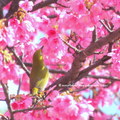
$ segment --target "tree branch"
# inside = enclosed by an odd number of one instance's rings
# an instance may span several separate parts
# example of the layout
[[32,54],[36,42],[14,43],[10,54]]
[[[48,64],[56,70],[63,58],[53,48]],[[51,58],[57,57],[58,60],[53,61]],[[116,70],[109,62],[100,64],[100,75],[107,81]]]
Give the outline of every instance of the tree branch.
[[0,19],[4,18],[3,17],[3,10],[4,9],[0,8]]
[[73,46],[65,40],[62,39],[62,40],[68,47],[72,49],[76,52],[80,52],[82,51]]
[[0,82],[2,86],[6,99],[5,99],[9,112],[10,112],[11,120],[14,120],[14,116],[12,112],[12,109],[10,104],[10,100],[8,90],[7,84],[6,86],[2,81],[2,79]]
[[52,107],[51,105],[39,107],[34,107],[33,109],[33,107],[25,109],[15,110],[13,112],[11,105],[10,104],[10,100],[8,90],[7,84],[6,86],[2,81],[2,79],[0,82],[2,86],[6,99],[5,100],[8,107],[8,109],[10,113],[10,120],[14,120],[14,114],[20,112],[26,112],[34,110],[41,110],[46,109]]
[[64,83],[69,83],[71,80],[71,82],[73,81],[75,82],[79,80],[87,74],[82,73],[82,75],[78,74],[80,73],[80,69],[83,65],[83,64],[88,56],[93,55],[96,50],[101,48],[110,42],[116,41],[119,40],[120,36],[120,28],[118,28],[118,29],[114,31],[106,36],[102,38],[99,38],[99,40],[89,45],[86,49],[82,51],[78,54],[76,56],[73,61],[71,69],[62,77],[60,78],[55,82],[51,85],[46,88],[46,90],[56,85],[57,84],[62,83],[66,82]]
[[104,20],[100,20],[100,22],[108,32],[109,33],[113,32],[113,30],[112,30],[108,27],[109,26],[105,24]]
[[58,5],[65,8],[70,8],[67,6],[63,5],[59,3],[55,3]]
[[94,29],[92,33],[92,39],[91,44],[97,41],[97,34],[96,27],[94,25]]
[[5,99],[0,99],[0,101],[5,101]]
[[[81,79],[88,75],[89,72],[94,69],[100,65],[103,65],[105,61],[109,60],[111,57],[107,56],[103,56],[103,58],[102,58],[97,61],[92,65],[91,65],[85,69],[81,71],[80,71],[78,76],[75,80],[71,82],[71,84],[75,84],[77,82]],[[62,88],[58,88],[58,86],[54,89],[62,89],[59,91],[63,91],[62,92],[66,90],[72,86],[70,86]],[[63,81],[59,84],[63,84],[64,85],[65,84],[69,84]],[[60,85],[60,86],[61,86],[62,85]]]
[[20,92],[20,88],[22,84],[22,79],[20,77],[19,82],[19,84],[17,92],[17,94],[18,96]]
[[12,0],[12,2],[9,10],[5,17],[5,18],[9,18],[10,16],[14,14],[14,12],[16,12],[17,11],[19,6],[19,1],[21,0]]
[[87,57],[93,54],[96,50],[101,48],[110,42],[115,41],[113,40],[118,40],[120,37],[120,28],[118,29],[105,37],[101,38],[97,41],[91,44],[84,50],[79,53],[74,59],[73,64],[72,62],[72,67],[67,74],[66,74],[64,79],[71,81],[73,80],[78,76],[80,68],[83,66],[83,62],[85,61]]
[[53,3],[55,3],[59,0],[46,0],[44,1],[39,3],[35,5],[34,6],[32,10],[33,11],[29,11],[32,12],[38,10],[40,8],[46,7],[47,6]]
[[120,81],[120,79],[116,78],[117,77],[108,76],[104,76],[92,75],[88,75],[85,77],[88,77],[98,79],[107,79],[113,81]]
[[14,12],[16,12],[17,11],[19,6],[19,1],[21,0],[12,0],[12,2],[10,6],[10,8],[8,12],[5,17],[5,18],[9,18],[10,16],[14,14]]
[[120,16],[120,11],[116,11],[115,8],[116,7],[108,6],[107,8],[103,8],[103,10],[107,11],[111,10],[116,14]]
[[11,52],[12,52],[18,63],[23,69],[26,73],[29,77],[30,76],[30,72],[26,67],[24,64],[15,51],[14,49],[13,51],[13,48],[7,46],[7,47],[10,51]]
[[2,8],[8,4],[11,0],[0,0],[0,8]]
[[66,72],[67,71],[61,70],[49,69],[49,72],[53,73],[57,74],[55,73],[60,74],[65,74]]
[[31,0],[29,1],[33,1],[33,3],[37,0]]
[[13,114],[20,112],[26,112],[34,110],[43,110],[51,107],[53,107],[49,105],[49,106],[36,107],[32,108],[22,109],[13,111]]
[[1,114],[0,115],[0,119],[3,120],[9,120],[9,118]]

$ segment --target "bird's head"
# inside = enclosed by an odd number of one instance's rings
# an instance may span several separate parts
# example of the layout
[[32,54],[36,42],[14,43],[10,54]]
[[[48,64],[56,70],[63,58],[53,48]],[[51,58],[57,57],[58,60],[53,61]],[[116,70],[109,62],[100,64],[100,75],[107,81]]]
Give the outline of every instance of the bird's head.
[[36,50],[33,56],[33,62],[38,62],[36,61],[42,62],[43,60],[42,49],[37,49],[39,50]]

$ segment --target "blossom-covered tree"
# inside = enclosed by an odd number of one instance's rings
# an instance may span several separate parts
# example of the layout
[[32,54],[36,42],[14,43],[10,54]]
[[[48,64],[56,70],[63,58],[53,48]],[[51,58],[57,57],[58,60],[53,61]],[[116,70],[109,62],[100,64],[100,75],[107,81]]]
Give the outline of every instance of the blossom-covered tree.
[[[0,85],[1,83],[0,92],[0,100],[5,101],[8,107],[8,111],[4,114],[0,114],[0,120],[23,120],[27,119],[32,120],[98,120],[119,119],[120,115],[116,112],[115,114],[109,115],[103,112],[100,106],[105,107],[103,106],[116,104],[116,110],[120,109],[119,99],[120,101],[120,58],[120,41],[119,43],[120,35],[120,0],[4,0],[0,0],[0,74]],[[29,77],[32,64],[32,57],[34,52],[42,47],[43,45],[43,54],[45,62],[51,74],[51,76],[45,92],[44,98],[38,98],[37,104],[32,105],[32,98],[34,97],[29,94]],[[15,95],[10,95],[8,89],[12,87],[7,85],[9,81],[13,81],[18,86],[18,90]],[[20,94],[21,90],[28,92],[28,94]]]

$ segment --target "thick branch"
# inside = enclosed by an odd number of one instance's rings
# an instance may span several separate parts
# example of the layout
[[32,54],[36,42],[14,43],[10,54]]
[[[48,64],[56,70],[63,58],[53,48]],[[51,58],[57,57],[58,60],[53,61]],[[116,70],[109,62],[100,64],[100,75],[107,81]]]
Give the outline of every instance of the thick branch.
[[15,14],[13,13],[17,11],[19,6],[19,1],[21,0],[12,0],[12,3],[8,12],[5,17],[8,18],[13,14]]
[[3,17],[3,10],[4,9],[0,8],[0,19],[4,18]]
[[[83,51],[86,56],[88,56],[92,55],[94,51],[101,48],[110,42],[112,42],[118,40],[119,40],[120,36],[120,28],[116,30],[105,37],[99,39],[98,41],[94,43],[89,46]],[[82,51],[78,57],[79,57],[83,54]]]
[[42,2],[41,2],[35,5],[32,10],[31,12],[35,11],[39,9],[49,5],[53,3],[55,3],[59,0],[47,0]]
[[33,3],[37,0],[30,0],[34,2]]
[[0,8],[2,8],[8,4],[11,0],[0,0]]

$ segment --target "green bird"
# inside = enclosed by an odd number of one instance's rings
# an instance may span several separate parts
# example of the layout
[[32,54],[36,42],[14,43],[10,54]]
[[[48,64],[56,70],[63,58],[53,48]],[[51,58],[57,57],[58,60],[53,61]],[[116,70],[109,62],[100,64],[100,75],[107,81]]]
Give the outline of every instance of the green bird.
[[32,95],[36,95],[40,93],[40,92],[45,90],[45,86],[46,87],[49,80],[49,71],[46,66],[44,62],[43,56],[42,53],[42,49],[38,49],[40,50],[36,50],[33,56],[33,62],[32,69],[30,75],[30,92]]

